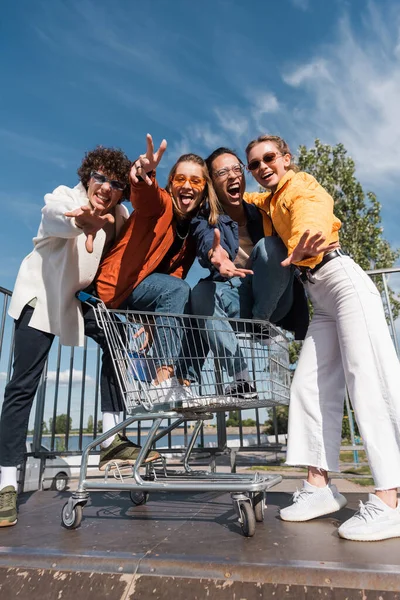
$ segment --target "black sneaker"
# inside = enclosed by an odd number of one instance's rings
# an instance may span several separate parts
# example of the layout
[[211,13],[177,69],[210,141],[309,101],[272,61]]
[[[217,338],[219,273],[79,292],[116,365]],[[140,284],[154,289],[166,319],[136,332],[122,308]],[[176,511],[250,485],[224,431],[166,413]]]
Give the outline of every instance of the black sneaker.
[[225,395],[244,399],[257,399],[258,397],[257,391],[254,385],[249,382],[245,380],[238,380],[228,385],[225,391]]

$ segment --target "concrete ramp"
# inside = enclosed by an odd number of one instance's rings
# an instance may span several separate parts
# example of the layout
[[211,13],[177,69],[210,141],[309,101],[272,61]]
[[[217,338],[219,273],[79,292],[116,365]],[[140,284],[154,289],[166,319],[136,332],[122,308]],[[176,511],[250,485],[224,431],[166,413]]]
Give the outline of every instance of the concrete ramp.
[[243,537],[233,511],[230,496],[206,493],[188,495],[154,494],[145,506],[133,507],[127,493],[109,492],[92,492],[90,502],[85,508],[81,527],[70,532],[60,526],[61,508],[69,495],[52,492],[37,492],[21,496],[18,526],[0,529],[0,600],[16,599],[21,600],[147,600],[151,598],[163,600],[251,600],[260,599],[311,600],[318,599],[341,600],[400,600],[400,539],[373,543],[359,543],[340,540],[336,532],[338,524],[350,516],[357,505],[360,495],[347,494],[350,505],[332,518],[321,518],[309,523],[283,523],[277,516],[278,508],[287,505],[291,494],[271,491],[268,495],[269,505],[264,523],[257,524],[256,536],[252,538]]

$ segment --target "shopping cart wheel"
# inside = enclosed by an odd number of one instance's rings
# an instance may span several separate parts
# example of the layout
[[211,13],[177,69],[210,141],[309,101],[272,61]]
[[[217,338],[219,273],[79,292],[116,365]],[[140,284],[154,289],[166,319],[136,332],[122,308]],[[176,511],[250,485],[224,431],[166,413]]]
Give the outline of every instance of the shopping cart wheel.
[[263,522],[264,520],[264,492],[256,492],[253,497],[253,505],[255,517],[256,522]]
[[241,522],[241,526],[243,533],[246,537],[250,537],[254,536],[255,532],[256,524],[255,516],[253,508],[250,502],[246,501],[240,501],[239,504],[240,518]]
[[83,506],[78,504],[70,511],[69,502],[64,504],[62,511],[62,523],[65,528],[69,529],[73,529],[77,528],[81,524],[83,513]]
[[132,490],[130,492],[130,498],[132,502],[135,506],[140,506],[146,504],[149,498],[149,492],[139,492]]

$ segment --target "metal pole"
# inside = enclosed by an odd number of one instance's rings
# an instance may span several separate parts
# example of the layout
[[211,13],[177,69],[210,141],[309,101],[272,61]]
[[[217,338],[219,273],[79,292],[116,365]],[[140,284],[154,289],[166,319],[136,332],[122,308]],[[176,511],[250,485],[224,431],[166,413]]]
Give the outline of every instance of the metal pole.
[[[355,432],[353,415],[350,403],[347,387],[346,388],[345,399],[347,412],[349,421],[350,433],[350,435],[352,446],[356,446],[355,436]],[[359,464],[359,459],[358,450],[353,449],[353,453],[354,461],[355,464]]]
[[391,306],[389,293],[387,283],[386,276],[383,272],[382,278],[386,299],[388,310],[388,314],[390,323],[390,327],[392,332],[392,336],[397,355],[399,358],[399,350],[396,332],[394,323],[393,314]]

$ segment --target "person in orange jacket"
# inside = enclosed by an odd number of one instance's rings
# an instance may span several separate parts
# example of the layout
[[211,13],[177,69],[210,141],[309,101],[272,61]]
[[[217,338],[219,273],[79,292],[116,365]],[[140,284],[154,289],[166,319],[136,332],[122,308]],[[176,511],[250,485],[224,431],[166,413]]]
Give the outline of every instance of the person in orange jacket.
[[[170,315],[180,315],[187,312],[191,286],[184,280],[196,256],[196,246],[190,234],[191,220],[206,201],[210,208],[209,220],[212,225],[216,223],[218,213],[216,197],[204,159],[194,154],[183,154],[171,168],[165,190],[158,185],[155,172],[168,143],[164,139],[158,150],[154,150],[152,137],[147,134],[147,151],[135,161],[130,172],[131,200],[134,210],[117,242],[102,263],[95,279],[97,294],[105,303],[107,307],[158,313],[154,320],[153,356],[156,372],[149,388],[149,396],[155,402],[193,399],[190,389],[175,378],[175,365],[181,357],[183,326],[181,320]],[[115,425],[120,421],[118,414]]]
[[339,239],[340,221],[334,216],[334,200],[312,176],[304,172],[296,172],[288,145],[282,138],[275,136],[261,136],[249,143],[246,149],[248,168],[257,182],[267,190],[266,194],[252,195],[246,199],[259,205],[271,219],[272,225],[288,249],[288,257],[282,262],[282,266],[296,265],[315,311],[302,348],[292,384],[289,417],[287,464],[308,466],[308,476],[301,489],[295,493],[292,504],[279,512],[284,521],[306,521],[341,509],[348,502],[328,480],[328,471],[339,471],[339,458],[344,397],[347,386],[371,468],[376,490],[354,515],[339,527],[338,532],[342,538],[359,541],[373,541],[400,536],[400,508],[397,501],[397,489],[400,485],[400,366],[387,325],[379,291],[365,272],[340,249]]

